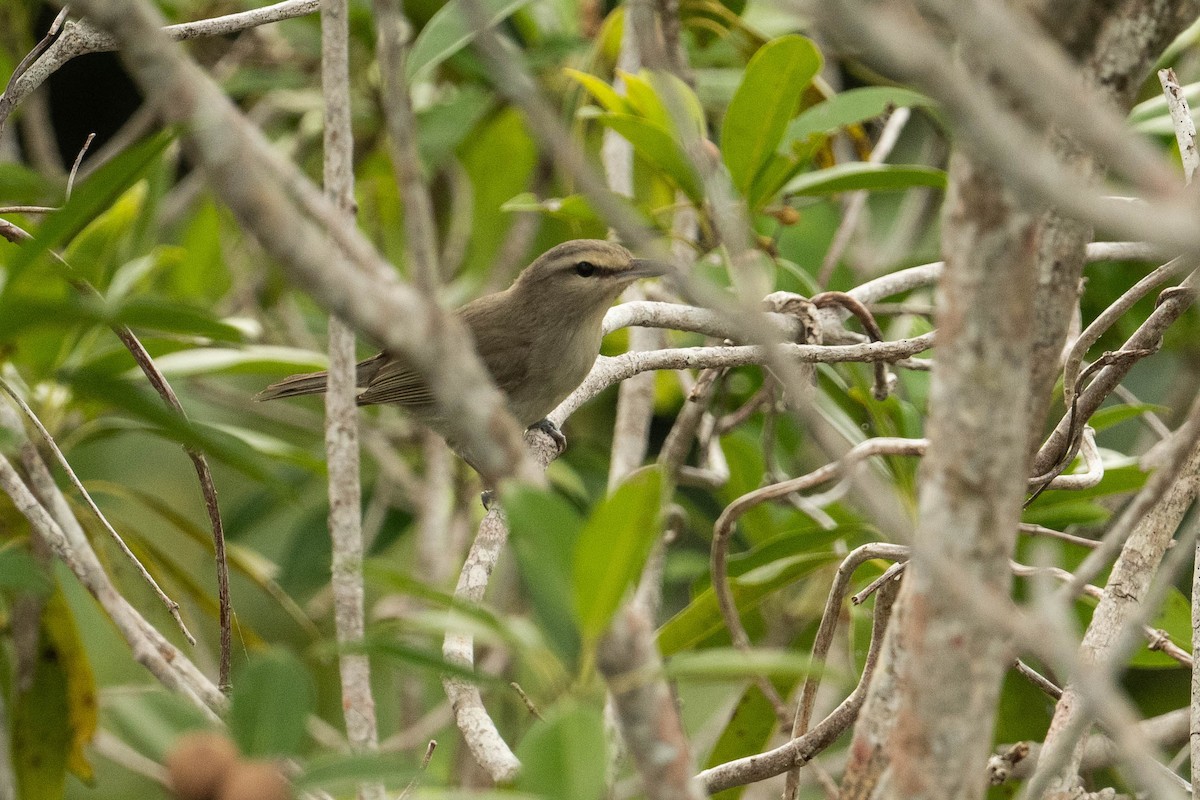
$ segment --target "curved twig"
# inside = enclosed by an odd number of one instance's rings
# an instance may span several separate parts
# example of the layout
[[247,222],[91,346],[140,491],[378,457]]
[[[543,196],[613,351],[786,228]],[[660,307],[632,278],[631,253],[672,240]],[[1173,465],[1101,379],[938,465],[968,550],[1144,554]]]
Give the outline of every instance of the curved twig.
[[832,712],[808,733],[770,751],[736,760],[702,771],[699,776],[709,794],[714,794],[725,789],[755,782],[783,773],[794,767],[802,766],[831,744],[854,723],[865,700],[870,682],[876,668],[883,638],[894,601],[899,589],[894,581],[883,586],[877,595],[870,647],[860,680],[853,692]]
[[[738,519],[754,507],[841,477],[851,466],[869,457],[883,455],[923,455],[929,441],[922,439],[901,439],[880,437],[863,442],[850,449],[842,458],[800,477],[757,489],[736,499],[723,510],[714,527],[710,556],[711,580],[721,615],[730,633],[733,646],[744,651],[749,650],[751,642],[742,624],[733,596],[728,575],[728,543]],[[758,683],[765,696],[772,700],[778,714],[782,715],[787,711],[783,701],[768,681],[760,679]],[[793,719],[789,712],[787,722]]]

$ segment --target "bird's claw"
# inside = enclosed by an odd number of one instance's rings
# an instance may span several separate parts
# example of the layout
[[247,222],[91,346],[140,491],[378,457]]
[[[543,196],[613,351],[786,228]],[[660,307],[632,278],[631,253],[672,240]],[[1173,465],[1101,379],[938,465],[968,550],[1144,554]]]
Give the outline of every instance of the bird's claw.
[[554,442],[557,448],[557,454],[560,455],[565,451],[567,444],[567,440],[557,425],[546,417],[530,426],[530,429],[538,430],[549,436]]
[[481,492],[480,499],[485,511],[490,511],[491,507],[495,500],[495,491],[491,489],[488,489]]

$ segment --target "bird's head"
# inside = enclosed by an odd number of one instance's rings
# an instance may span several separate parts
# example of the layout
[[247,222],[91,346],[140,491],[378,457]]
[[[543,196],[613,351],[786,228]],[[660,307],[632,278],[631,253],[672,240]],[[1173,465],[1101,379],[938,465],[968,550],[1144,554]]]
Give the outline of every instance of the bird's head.
[[663,262],[636,258],[625,247],[603,240],[572,240],[552,248],[536,260],[520,274],[512,290],[523,295],[527,294],[543,301],[549,300],[558,308],[582,313],[607,308],[625,288],[638,279],[666,274],[671,267]]

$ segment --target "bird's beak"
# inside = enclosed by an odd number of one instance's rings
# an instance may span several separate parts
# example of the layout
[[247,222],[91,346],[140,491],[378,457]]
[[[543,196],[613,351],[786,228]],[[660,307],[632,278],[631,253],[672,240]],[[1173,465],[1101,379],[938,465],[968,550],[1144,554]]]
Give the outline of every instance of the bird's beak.
[[630,277],[641,278],[661,276],[671,273],[674,269],[672,265],[666,262],[650,259],[633,259],[632,266],[625,274]]

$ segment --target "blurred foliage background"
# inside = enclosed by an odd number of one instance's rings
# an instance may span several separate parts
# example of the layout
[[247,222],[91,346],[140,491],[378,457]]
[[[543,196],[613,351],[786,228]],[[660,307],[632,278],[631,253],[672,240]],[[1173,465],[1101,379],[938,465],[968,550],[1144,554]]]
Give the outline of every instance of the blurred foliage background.
[[[209,193],[169,133],[157,133],[111,54],[80,57],[22,106],[0,145],[0,204],[64,205],[56,213],[5,215],[37,236],[37,246],[0,246],[0,375],[28,401],[121,534],[182,611],[200,642],[191,649],[76,495],[67,493],[122,593],[204,668],[215,673],[217,632],[212,546],[196,478],[178,443],[199,446],[213,462],[229,542],[235,627],[232,735],[246,754],[292,756],[309,768],[310,785],[347,789],[349,777],[377,774],[402,787],[432,738],[440,742],[423,783],[426,788],[487,786],[457,737],[439,681],[447,599],[481,509],[474,474],[450,461],[453,497],[440,538],[421,541],[427,466],[439,445],[390,408],[363,410],[363,464],[370,654],[386,759],[354,760],[339,755],[340,698],[333,647],[320,401],[254,404],[253,393],[285,374],[323,367],[325,313],[296,290]],[[680,11],[688,67],[679,86],[689,100],[687,122],[711,141],[748,209],[773,288],[809,295],[938,258],[939,210],[950,138],[933,103],[805,39],[807,21],[782,2],[683,0]],[[579,608],[582,580],[610,556],[585,531],[603,509],[616,390],[587,405],[568,422],[569,450],[550,468],[553,490],[510,497],[513,536],[476,627],[487,705],[527,766],[518,789],[584,800],[604,792],[602,693]],[[417,110],[422,164],[435,200],[445,300],[452,306],[505,286],[534,255],[565,239],[604,236],[607,228],[552,164],[436,0],[404,4],[418,34],[408,74]],[[69,798],[165,797],[131,752],[159,762],[178,734],[204,724],[200,715],[142,671],[87,593],[66,570],[30,559],[29,526],[6,498],[0,498],[0,579],[8,632],[22,595],[56,598],[43,614],[71,622],[55,634],[72,655],[59,683],[22,696],[9,635],[0,662],[15,759],[33,738],[69,742],[84,713],[66,685],[95,687],[103,746],[66,745],[91,765],[63,761],[36,771],[27,797],[56,797],[63,780]],[[812,470],[824,461],[795,419],[768,402],[718,439],[730,476],[720,487],[682,486],[676,493],[678,535],[667,555],[659,644],[672,664],[687,729],[702,767],[761,751],[776,733],[775,716],[730,648],[709,587],[708,552],[714,521],[725,504],[762,483]],[[579,141],[597,159],[605,130],[633,143],[635,203],[666,235],[679,207],[698,204],[699,188],[653,74],[617,75],[624,7],[599,0],[515,0],[489,3]],[[776,663],[773,679],[786,696],[800,677],[836,562],[859,544],[887,538],[849,497],[832,494],[815,503],[761,506],[741,520],[730,559],[743,619],[754,641],[796,656]],[[319,180],[322,159],[318,21],[314,15],[186,45],[279,150]],[[1137,365],[1127,385],[1137,400],[1113,404],[1094,421],[1109,469],[1100,487],[1082,492],[1048,492],[1027,511],[1026,520],[1088,536],[1145,477],[1136,459],[1155,439],[1137,415],[1153,409],[1170,424],[1199,383],[1196,318],[1191,313],[1170,333],[1162,353]],[[385,142],[370,3],[355,2],[350,25],[358,224],[404,274],[403,210]],[[896,395],[881,403],[870,399],[870,368],[841,364],[817,369],[816,407],[852,443],[877,435],[922,436],[929,373],[900,369]],[[1163,655],[1141,651],[1125,681],[1148,714],[1186,705],[1189,674]],[[107,325],[115,320],[134,327],[175,387],[193,424],[173,423]],[[1041,738],[1053,702],[1015,676],[1008,681],[995,739]],[[0,7],[0,75],[7,75],[41,35],[53,11],[22,0]],[[1091,265],[1083,303],[1084,324],[1153,266],[1122,262]],[[862,664],[870,613],[848,607],[827,683],[848,690]],[[932,290],[921,288],[877,310],[888,339],[931,330]],[[819,274],[849,190],[872,192],[855,237],[826,280]],[[656,453],[684,401],[687,385],[665,372],[658,375],[650,454]],[[765,380],[759,368],[739,368],[724,377],[711,407],[717,421],[756,395]],[[1156,83],[1147,83],[1130,123],[1172,152],[1175,145]],[[916,461],[891,457],[871,467],[904,509],[915,508]],[[864,165],[883,120],[895,106],[914,109],[887,166]],[[729,280],[701,204],[695,268],[721,284]],[[242,10],[250,3],[178,1],[158,5],[175,22]],[[1185,644],[1190,630],[1185,598],[1177,592],[1158,623]],[[1192,30],[1169,55],[1184,84],[1199,73]],[[80,301],[48,247],[101,290],[103,301]],[[65,173],[88,131],[100,133],[64,206]],[[1147,298],[1095,350],[1114,349],[1153,307]],[[621,502],[628,519],[658,497],[634,491]],[[1083,548],[1062,544],[1054,557],[1067,568],[1082,558]],[[696,334],[667,333],[671,346],[704,343]],[[545,719],[536,719],[508,681],[517,681]],[[870,564],[855,579],[861,588],[887,565]],[[625,331],[606,340],[606,354],[625,349]]]

